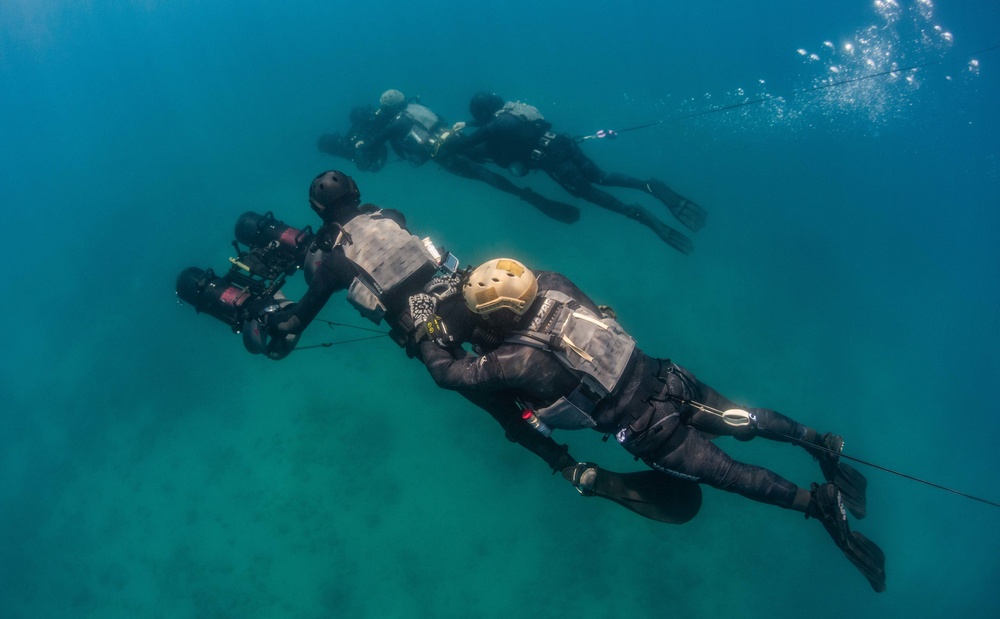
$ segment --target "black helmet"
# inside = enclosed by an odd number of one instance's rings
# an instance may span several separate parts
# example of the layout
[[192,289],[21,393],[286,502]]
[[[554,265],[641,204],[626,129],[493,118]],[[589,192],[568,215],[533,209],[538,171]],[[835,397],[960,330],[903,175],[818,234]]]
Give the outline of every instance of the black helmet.
[[489,121],[492,115],[503,107],[504,101],[500,96],[495,93],[482,91],[475,94],[470,101],[469,110],[477,125],[482,125]]
[[341,207],[356,206],[360,203],[360,192],[352,178],[339,171],[327,171],[317,176],[312,182],[309,194],[310,205],[319,216],[326,221]]

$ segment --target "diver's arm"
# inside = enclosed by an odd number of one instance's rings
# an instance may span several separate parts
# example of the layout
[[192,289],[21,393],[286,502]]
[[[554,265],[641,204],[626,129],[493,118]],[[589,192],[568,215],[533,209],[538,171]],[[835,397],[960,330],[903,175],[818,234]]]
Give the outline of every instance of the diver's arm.
[[462,358],[456,358],[453,352],[440,346],[434,341],[427,339],[420,342],[420,356],[432,377],[439,387],[451,390],[485,392],[505,390],[507,386],[500,363],[493,352],[484,356],[466,356]]
[[276,334],[301,334],[318,315],[334,293],[347,288],[351,278],[346,274],[350,272],[340,249],[325,254],[322,264],[316,269],[309,287],[301,299],[287,309],[276,314],[275,320],[271,323]]
[[482,127],[470,134],[462,132],[454,132],[445,140],[442,146],[443,151],[449,154],[455,154],[467,151],[486,141],[490,134],[486,127]]
[[376,132],[367,139],[360,141],[354,145],[356,148],[373,149],[396,137],[401,137],[408,129],[408,124],[405,119],[397,117],[382,129]]
[[572,466],[577,462],[568,452],[568,446],[558,443],[550,437],[543,435],[528,424],[522,417],[521,407],[516,404],[513,395],[508,394],[476,393],[464,391],[460,393],[468,400],[491,415],[504,430],[507,439],[518,444],[544,460],[554,472],[560,471],[567,467]]

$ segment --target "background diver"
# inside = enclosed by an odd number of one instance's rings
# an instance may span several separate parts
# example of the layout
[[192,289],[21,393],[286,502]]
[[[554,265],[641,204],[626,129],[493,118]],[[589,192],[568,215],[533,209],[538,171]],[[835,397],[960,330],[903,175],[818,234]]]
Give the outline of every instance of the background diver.
[[376,171],[384,167],[387,143],[400,158],[418,167],[432,159],[445,170],[458,176],[484,182],[495,188],[518,197],[552,218],[564,223],[573,223],[579,219],[579,209],[574,206],[546,198],[530,188],[518,186],[505,177],[490,170],[466,155],[442,150],[441,146],[453,133],[436,113],[416,101],[408,101],[400,91],[392,89],[381,94],[379,110],[373,110],[371,106],[355,107],[351,114],[351,127],[346,135],[326,134],[319,138],[317,146],[322,152],[352,160],[361,170]]
[[518,102],[506,102],[496,93],[478,92],[472,98],[468,107],[473,120],[470,124],[479,128],[471,134],[460,131],[445,142],[441,149],[449,153],[485,152],[486,157],[515,175],[522,176],[531,170],[542,170],[572,195],[633,219],[648,227],[662,240],[687,255],[694,249],[691,240],[685,235],[662,222],[641,205],[625,203],[593,185],[633,188],[652,195],[664,204],[681,223],[695,232],[705,224],[706,214],[702,208],[669,188],[663,181],[653,178],[644,180],[620,173],[606,173],[583,153],[575,139],[567,135],[551,132],[551,125],[534,106]]
[[[483,394],[512,393],[548,427],[566,429],[592,428],[616,439],[625,449],[657,471],[743,495],[750,499],[804,513],[820,521],[845,555],[860,570],[877,593],[885,590],[884,554],[874,543],[849,527],[846,509],[859,519],[866,515],[866,480],[858,471],[840,461],[843,439],[831,433],[822,434],[773,410],[758,408],[743,410],[677,364],[644,354],[618,323],[611,309],[597,305],[563,275],[546,271],[536,275],[514,259],[496,259],[483,264],[468,275],[461,285],[463,301],[484,332],[477,335],[478,354],[470,354],[456,343],[435,315],[440,294],[419,293],[409,300],[421,356],[435,382],[443,388]],[[720,434],[748,440],[758,436],[801,446],[818,460],[827,483],[805,489],[764,468],[735,461],[709,439]],[[588,483],[586,465],[574,471],[575,482],[584,489]]]
[[[224,322],[242,334],[247,351],[278,360],[293,352],[301,333],[312,323],[334,293],[346,290],[350,304],[378,325],[383,319],[391,328],[390,335],[400,346],[412,339],[414,327],[410,321],[408,298],[428,287],[457,291],[458,277],[438,275],[442,262],[431,253],[429,245],[408,232],[402,213],[360,203],[360,192],[351,178],[336,170],[317,175],[310,186],[309,203],[324,223],[314,236],[290,227],[268,215],[244,213],[236,224],[236,240],[252,247],[274,247],[283,257],[279,271],[293,272],[301,265],[307,277],[308,289],[296,304],[279,293],[250,294],[243,275],[231,281],[194,266],[183,271],[177,279],[177,298]],[[700,509],[701,495],[697,485],[668,478],[653,471],[620,474],[588,464],[593,480],[592,494],[610,499],[649,518],[675,523],[688,521]],[[461,392],[463,396],[489,413],[503,428],[508,439],[528,449],[569,480],[579,464],[566,447],[535,431],[522,417],[522,411],[510,395]],[[460,295],[453,294],[437,308],[446,317],[453,307],[456,319],[448,327],[458,334],[471,324]],[[234,261],[234,266],[261,262],[260,254]]]
[[338,133],[321,135],[317,142],[317,147],[321,152],[353,161],[358,169],[362,171],[377,172],[383,168],[387,160],[388,150],[385,143],[365,149],[356,149],[355,144],[367,141],[391,119],[379,114],[371,105],[355,106],[349,114],[349,127],[346,133],[342,135]]

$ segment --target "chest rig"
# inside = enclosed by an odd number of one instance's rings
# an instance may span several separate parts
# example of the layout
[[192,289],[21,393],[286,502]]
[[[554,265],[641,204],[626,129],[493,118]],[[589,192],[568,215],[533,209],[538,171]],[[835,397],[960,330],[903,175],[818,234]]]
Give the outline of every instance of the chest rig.
[[595,427],[593,413],[599,402],[617,391],[635,349],[635,342],[612,317],[594,312],[563,292],[550,290],[538,293],[543,300],[526,330],[515,331],[505,339],[506,342],[530,346],[553,353],[562,365],[579,377],[580,383],[573,391],[550,405],[535,411],[536,415],[552,428],[577,429]]
[[348,290],[347,300],[365,317],[379,325],[386,310],[383,300],[394,288],[413,274],[429,265],[436,268],[437,263],[421,240],[402,228],[394,221],[376,212],[355,217],[343,225],[333,244],[342,248],[346,257],[354,264],[358,272]]

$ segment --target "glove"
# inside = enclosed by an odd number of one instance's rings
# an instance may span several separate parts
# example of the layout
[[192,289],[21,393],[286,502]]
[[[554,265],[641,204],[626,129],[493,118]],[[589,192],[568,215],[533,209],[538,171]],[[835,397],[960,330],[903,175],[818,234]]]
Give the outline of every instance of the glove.
[[424,292],[428,295],[432,295],[435,299],[435,303],[442,301],[458,293],[462,277],[459,273],[453,273],[432,278],[424,288]]
[[438,300],[435,296],[423,293],[419,293],[412,296],[408,299],[410,315],[415,327],[419,327],[435,316]]

